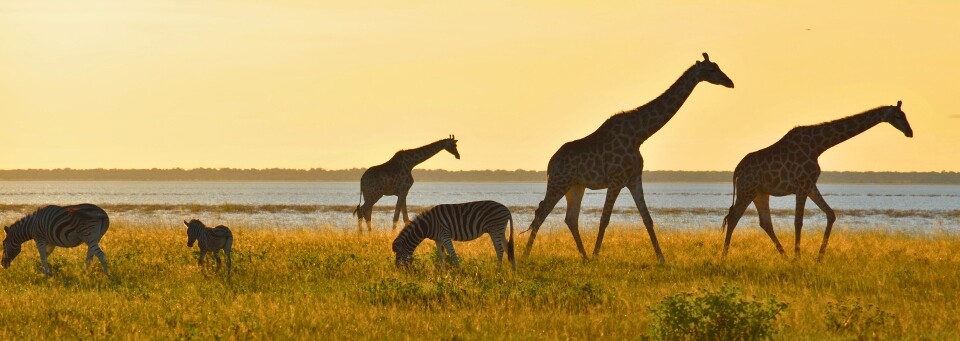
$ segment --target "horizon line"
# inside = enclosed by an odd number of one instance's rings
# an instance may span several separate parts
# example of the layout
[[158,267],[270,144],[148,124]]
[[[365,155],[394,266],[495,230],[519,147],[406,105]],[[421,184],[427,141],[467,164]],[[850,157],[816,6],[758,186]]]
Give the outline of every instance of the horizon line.
[[[149,168],[79,168],[63,167],[61,168],[22,168],[0,169],[0,172],[13,171],[131,171],[179,171],[214,170],[232,170],[255,171],[280,170],[295,171],[326,171],[330,172],[363,170],[371,167],[360,167],[333,169],[329,169],[320,167],[304,168],[268,167],[264,168],[222,167],[200,167],[186,168],[182,167],[162,168],[153,167]],[[546,172],[546,170],[512,169],[514,170],[500,168],[494,169],[472,169],[452,170],[440,168],[415,168],[414,171],[435,171],[458,172]],[[918,170],[904,171],[882,170],[871,170],[867,171],[859,170],[822,170],[822,172],[878,173],[960,173],[960,170],[942,170],[936,171],[930,170],[924,171]],[[642,170],[645,172],[731,172],[734,170]]]

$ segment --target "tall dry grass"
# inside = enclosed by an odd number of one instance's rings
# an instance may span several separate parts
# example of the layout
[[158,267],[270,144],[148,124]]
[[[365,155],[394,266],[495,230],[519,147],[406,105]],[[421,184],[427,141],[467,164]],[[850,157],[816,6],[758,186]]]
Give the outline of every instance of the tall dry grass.
[[[0,339],[128,338],[273,339],[359,338],[492,339],[591,339],[604,336],[619,339],[640,337],[648,331],[649,308],[668,295],[729,284],[758,297],[774,296],[790,306],[778,317],[779,339],[842,339],[851,337],[828,329],[826,318],[830,304],[855,299],[895,315],[900,335],[910,338],[960,339],[960,236],[948,232],[917,235],[836,229],[824,263],[813,262],[820,239],[819,230],[804,234],[801,260],[782,259],[759,228],[738,228],[729,257],[721,262],[719,255],[723,237],[715,228],[694,233],[661,228],[659,236],[668,264],[657,266],[646,232],[635,227],[612,226],[607,233],[601,258],[583,263],[566,228],[556,227],[540,234],[530,258],[518,260],[518,272],[498,272],[489,237],[456,245],[465,273],[438,270],[432,241],[420,247],[415,265],[408,273],[393,268],[390,231],[361,235],[335,227],[292,230],[275,227],[235,230],[234,272],[231,279],[196,266],[196,249],[187,249],[185,231],[120,221],[113,224],[102,244],[118,283],[110,282],[95,264],[87,271],[82,266],[85,248],[57,249],[50,259],[55,276],[45,280],[39,271],[38,255],[31,242],[10,269],[0,272]],[[792,241],[792,232],[780,231],[781,240]],[[592,249],[592,233],[585,234],[588,249]],[[518,257],[526,238],[517,238]]]

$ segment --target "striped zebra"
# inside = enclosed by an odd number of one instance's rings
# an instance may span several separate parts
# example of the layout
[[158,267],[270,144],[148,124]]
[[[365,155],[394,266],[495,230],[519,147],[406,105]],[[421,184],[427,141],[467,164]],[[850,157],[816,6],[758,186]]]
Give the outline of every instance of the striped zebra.
[[[514,256],[513,221],[509,209],[500,203],[493,201],[477,201],[467,203],[438,205],[419,215],[401,231],[393,243],[392,249],[396,256],[395,264],[399,268],[405,268],[414,261],[413,253],[417,246],[425,239],[435,240],[439,258],[443,265],[444,255],[444,248],[452,258],[458,269],[460,269],[460,263],[451,241],[468,241],[476,239],[485,233],[489,233],[498,258],[498,270],[502,267],[504,248],[514,271],[517,267]],[[509,241],[505,241],[504,234],[508,221],[510,226],[510,234]]]
[[220,224],[214,228],[209,228],[198,220],[194,219],[188,222],[183,222],[187,229],[188,242],[187,246],[192,248],[194,242],[198,242],[200,252],[198,264],[202,267],[205,256],[207,252],[211,252],[217,264],[218,271],[222,263],[218,253],[222,249],[225,255],[228,275],[231,273],[232,263],[231,256],[231,252],[233,241],[233,235],[229,228]]
[[48,262],[48,256],[54,251],[55,247],[74,247],[85,242],[88,248],[86,259],[86,265],[88,269],[93,257],[97,256],[106,275],[112,279],[106,260],[105,255],[99,245],[101,239],[108,229],[109,221],[107,213],[98,206],[91,204],[80,204],[62,207],[53,205],[45,206],[4,228],[6,234],[3,244],[2,268],[7,268],[19,254],[23,243],[30,240],[35,240],[39,253],[43,272],[46,277],[50,277],[51,273]]

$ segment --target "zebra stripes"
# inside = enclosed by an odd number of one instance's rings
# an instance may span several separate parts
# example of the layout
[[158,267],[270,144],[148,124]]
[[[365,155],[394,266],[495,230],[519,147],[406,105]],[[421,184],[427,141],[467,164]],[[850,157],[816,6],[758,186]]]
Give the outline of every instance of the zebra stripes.
[[207,252],[211,252],[217,264],[218,271],[222,263],[218,253],[222,249],[225,255],[228,275],[231,273],[232,263],[231,256],[231,252],[233,241],[233,235],[229,228],[220,224],[214,228],[208,228],[199,220],[194,219],[188,222],[183,222],[187,229],[187,233],[188,239],[187,246],[192,248],[194,242],[198,242],[200,250],[198,265],[202,267],[205,256]]
[[111,277],[104,253],[99,246],[99,241],[106,232],[109,225],[109,218],[104,210],[94,204],[81,204],[68,206],[45,206],[17,221],[10,226],[4,228],[6,234],[3,244],[2,268],[7,268],[21,251],[21,246],[25,241],[35,240],[40,256],[43,274],[48,278],[51,274],[47,258],[54,251],[55,247],[74,247],[86,242],[88,249],[86,260],[86,268],[90,265],[93,256],[97,256],[107,277]]
[[[424,239],[431,239],[436,242],[437,253],[441,260],[445,259],[444,254],[444,248],[449,254],[459,270],[460,263],[453,246],[452,241],[468,241],[476,239],[486,232],[490,235],[498,258],[498,269],[502,267],[504,247],[514,271],[516,267],[514,253],[513,230],[513,221],[509,209],[500,203],[493,201],[477,201],[467,203],[438,205],[426,212],[417,216],[412,222],[401,231],[393,243],[392,249],[396,256],[396,267],[405,267],[413,262],[413,252]],[[504,234],[508,221],[510,225],[510,236],[509,241],[504,241]]]

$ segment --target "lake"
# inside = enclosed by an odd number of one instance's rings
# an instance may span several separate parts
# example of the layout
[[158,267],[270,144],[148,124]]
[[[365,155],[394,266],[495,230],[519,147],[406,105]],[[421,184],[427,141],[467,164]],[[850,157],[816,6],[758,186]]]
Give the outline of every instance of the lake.
[[[311,182],[146,182],[123,181],[0,181],[0,205],[68,204],[86,202],[102,205],[168,205],[170,209],[120,212],[123,219],[174,224],[189,217],[175,207],[186,205],[229,205],[250,206],[252,211],[227,213],[209,212],[194,213],[201,217],[254,227],[259,224],[299,227],[333,225],[344,228],[355,228],[355,220],[349,213],[360,200],[359,183]],[[819,186],[825,199],[838,214],[838,227],[881,228],[915,231],[960,230],[960,185],[824,184]],[[717,228],[732,200],[731,183],[649,183],[644,185],[645,199],[659,228]],[[545,183],[440,183],[424,182],[414,184],[408,197],[408,204],[419,209],[441,203],[452,203],[479,200],[496,200],[512,208],[519,226],[525,227],[532,218],[532,212],[543,197],[546,187]],[[595,229],[605,196],[605,190],[589,191],[584,195],[580,226],[586,230]],[[628,190],[622,190],[616,203],[612,223],[639,227],[639,216]],[[792,229],[794,196],[771,198],[775,226]],[[385,197],[378,202],[374,218],[376,226],[389,226],[396,197]],[[264,205],[334,207],[339,209],[317,209],[315,213],[298,210],[259,213],[255,207]],[[805,227],[822,229],[826,220],[815,204],[808,200]],[[562,228],[565,203],[562,199],[546,223],[552,228]],[[738,226],[757,227],[756,214],[750,209]],[[0,216],[6,224],[25,213],[5,208]]]

